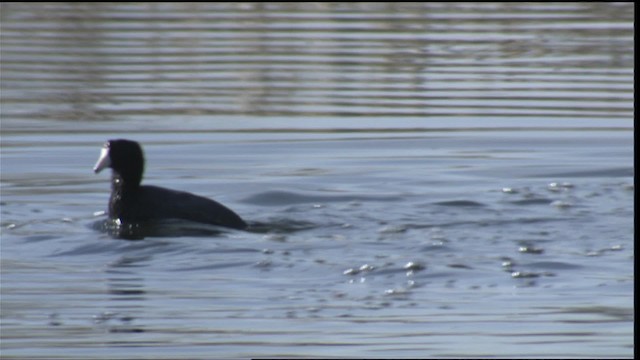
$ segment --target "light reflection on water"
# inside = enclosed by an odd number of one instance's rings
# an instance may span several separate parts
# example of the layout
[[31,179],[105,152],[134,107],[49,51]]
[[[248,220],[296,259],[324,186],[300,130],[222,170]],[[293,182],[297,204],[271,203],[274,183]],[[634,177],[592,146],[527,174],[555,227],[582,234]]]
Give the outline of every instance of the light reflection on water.
[[3,115],[18,118],[97,120],[131,118],[140,115],[258,115],[475,116],[479,121],[486,117],[544,116],[558,118],[630,118],[633,110],[633,7],[629,4],[470,4],[448,3],[390,4],[380,7],[366,5],[277,3],[266,6],[230,3],[170,5],[108,3],[37,5],[4,3],[3,8]]
[[[277,356],[405,357],[443,356],[631,356],[633,349],[633,146],[631,118],[633,110],[633,8],[631,4],[423,3],[364,4],[76,3],[2,3],[2,163],[1,182],[2,356],[33,358],[191,358]],[[251,231],[196,231],[135,241],[116,240],[94,228],[108,199],[108,178],[90,172],[102,142],[110,137],[130,137],[142,142],[147,156],[146,182],[208,196],[227,204],[255,225]]]

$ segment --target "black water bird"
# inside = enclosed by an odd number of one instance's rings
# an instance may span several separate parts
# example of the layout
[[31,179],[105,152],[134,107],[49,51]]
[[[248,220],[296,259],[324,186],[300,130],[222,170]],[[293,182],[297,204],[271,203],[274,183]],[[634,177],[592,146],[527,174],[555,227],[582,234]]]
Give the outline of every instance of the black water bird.
[[236,213],[216,201],[186,192],[148,185],[141,185],[144,168],[144,156],[140,144],[134,141],[124,139],[108,140],[102,149],[98,160],[93,169],[96,174],[108,167],[112,169],[111,183],[112,187],[108,211],[110,218],[125,223],[135,223],[166,219],[179,219],[237,229],[245,229],[248,225]]

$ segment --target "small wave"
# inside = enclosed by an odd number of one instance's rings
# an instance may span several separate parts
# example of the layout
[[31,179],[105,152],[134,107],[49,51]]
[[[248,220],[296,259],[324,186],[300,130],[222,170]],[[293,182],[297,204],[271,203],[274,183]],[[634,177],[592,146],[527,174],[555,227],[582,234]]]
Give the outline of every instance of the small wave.
[[524,264],[521,265],[526,268],[545,270],[565,270],[578,269],[583,268],[583,266],[566,262],[558,261],[540,261]]
[[401,199],[399,196],[373,195],[359,195],[355,194],[343,195],[328,195],[306,194],[284,191],[268,191],[250,196],[244,199],[243,202],[255,205],[270,206],[277,206],[298,204],[305,203],[320,203],[339,202],[362,201],[397,201]]
[[536,175],[536,177],[557,178],[562,178],[566,177],[577,178],[605,177],[630,177],[634,176],[634,168],[624,167],[617,167],[613,168],[609,168],[592,170],[565,172],[542,174]]
[[554,200],[547,198],[531,198],[529,199],[525,199],[510,201],[511,204],[518,205],[547,205],[551,204]]
[[453,200],[451,201],[444,201],[433,203],[436,205],[444,206],[461,207],[483,207],[487,205],[475,201],[467,200]]
[[310,230],[318,227],[319,225],[312,222],[299,220],[295,220],[284,218],[278,218],[266,222],[256,221],[250,221],[247,230],[248,232],[264,234],[269,233],[285,234],[294,233],[299,231]]

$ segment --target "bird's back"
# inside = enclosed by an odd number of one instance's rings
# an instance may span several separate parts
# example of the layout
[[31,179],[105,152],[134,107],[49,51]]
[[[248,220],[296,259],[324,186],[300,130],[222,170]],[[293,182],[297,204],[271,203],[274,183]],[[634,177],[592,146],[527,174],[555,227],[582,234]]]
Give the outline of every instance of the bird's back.
[[120,214],[112,214],[112,217],[118,217],[125,221],[145,221],[163,219],[180,219],[221,226],[237,229],[243,229],[248,226],[237,214],[223,205],[213,200],[186,192],[168,189],[156,186],[147,185],[139,187],[132,195],[125,194],[118,200],[122,203],[117,206],[120,210]]

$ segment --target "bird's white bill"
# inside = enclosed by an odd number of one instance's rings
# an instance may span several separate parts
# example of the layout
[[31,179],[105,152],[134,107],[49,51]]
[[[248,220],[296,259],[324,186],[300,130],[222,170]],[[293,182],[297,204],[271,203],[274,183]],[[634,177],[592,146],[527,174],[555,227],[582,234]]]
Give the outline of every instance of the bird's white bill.
[[104,146],[101,150],[100,156],[93,169],[94,173],[98,173],[105,168],[109,167],[111,164],[111,162],[109,154],[109,148]]

